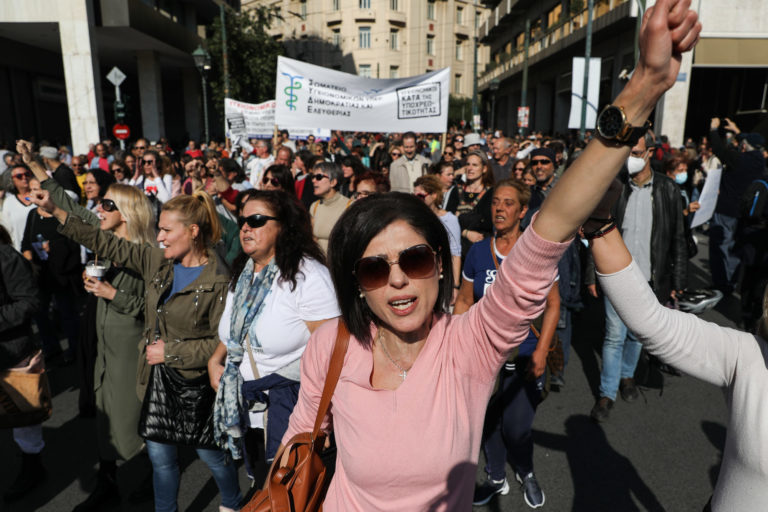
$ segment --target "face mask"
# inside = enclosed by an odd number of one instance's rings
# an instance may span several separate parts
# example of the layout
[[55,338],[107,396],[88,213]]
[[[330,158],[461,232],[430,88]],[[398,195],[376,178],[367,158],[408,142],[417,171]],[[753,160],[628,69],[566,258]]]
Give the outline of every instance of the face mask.
[[688,174],[686,173],[680,173],[675,175],[675,181],[678,185],[682,185],[686,183],[688,178]]
[[635,157],[630,155],[626,161],[626,165],[628,169],[629,174],[633,176],[639,173],[645,168],[646,162],[644,158]]

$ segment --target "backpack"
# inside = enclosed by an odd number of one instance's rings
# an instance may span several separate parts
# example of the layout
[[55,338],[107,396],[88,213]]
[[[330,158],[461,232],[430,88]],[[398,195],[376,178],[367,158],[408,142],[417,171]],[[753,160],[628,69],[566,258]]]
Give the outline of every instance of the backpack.
[[762,179],[758,179],[751,182],[742,197],[740,204],[740,217],[747,220],[759,221],[768,219],[768,182]]

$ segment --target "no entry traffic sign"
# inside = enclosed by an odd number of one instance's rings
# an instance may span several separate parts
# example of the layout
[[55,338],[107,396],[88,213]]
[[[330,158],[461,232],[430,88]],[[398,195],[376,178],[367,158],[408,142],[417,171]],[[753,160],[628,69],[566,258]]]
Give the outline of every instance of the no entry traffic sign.
[[122,124],[115,124],[113,127],[113,134],[117,139],[122,140],[127,140],[130,136],[130,129],[128,125]]

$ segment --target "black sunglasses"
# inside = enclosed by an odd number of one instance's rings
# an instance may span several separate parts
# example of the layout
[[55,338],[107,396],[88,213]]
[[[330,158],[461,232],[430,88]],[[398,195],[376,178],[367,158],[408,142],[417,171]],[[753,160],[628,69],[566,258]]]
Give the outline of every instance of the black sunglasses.
[[32,176],[31,175],[30,173],[22,173],[18,174],[12,175],[13,178],[20,180],[24,179],[28,179]]
[[275,177],[270,178],[266,176],[265,175],[262,179],[262,184],[267,185],[265,184],[271,183],[271,185],[275,187],[279,187],[280,183],[277,178],[273,178]]
[[254,214],[247,217],[240,216],[238,219],[238,226],[241,230],[246,223],[247,223],[250,228],[255,229],[259,228],[265,225],[268,220],[280,220],[276,217],[259,214]]
[[313,180],[318,181],[318,182],[323,180],[324,178],[328,178],[330,181],[330,176],[323,174],[317,173],[319,174],[313,174]]
[[142,161],[144,165],[153,165],[155,162],[155,160],[153,159],[143,159]]
[[376,289],[386,285],[389,279],[390,267],[397,263],[403,272],[411,279],[422,279],[432,277],[436,271],[436,254],[429,245],[419,244],[400,251],[398,261],[390,262],[382,256],[374,256],[362,258],[355,263],[353,272],[362,289],[368,291]]
[[423,193],[414,193],[414,196],[422,200],[424,200],[427,196],[429,194]]
[[146,149],[146,146],[134,146],[134,149],[142,150]]
[[531,163],[532,166],[541,165],[548,165],[552,163],[549,159],[539,159],[535,160],[532,160]]
[[109,199],[102,199],[101,204],[100,202],[101,209],[105,211],[106,212],[111,212],[118,211],[118,208],[116,204],[113,200]]

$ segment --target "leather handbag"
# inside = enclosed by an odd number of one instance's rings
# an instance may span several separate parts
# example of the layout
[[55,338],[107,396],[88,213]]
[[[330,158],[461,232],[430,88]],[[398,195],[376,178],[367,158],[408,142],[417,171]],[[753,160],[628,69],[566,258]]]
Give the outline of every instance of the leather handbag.
[[[562,343],[557,333],[554,333],[549,348],[546,361],[547,367],[551,375],[562,375],[564,368],[564,355]],[[540,325],[543,315],[531,324],[531,329],[534,335],[538,339],[540,336]]]
[[15,368],[0,372],[0,428],[15,428],[36,425],[50,418],[52,411],[52,399],[48,379],[41,350],[29,358],[29,363],[23,367]]
[[[152,365],[149,381],[141,408],[139,423],[139,434],[142,438],[158,442],[200,448],[216,448],[213,430],[213,412],[216,393],[210,385],[207,373],[192,379],[186,379],[174,369],[162,364]],[[159,337],[159,327],[156,325],[155,336]]]
[[[323,460],[322,453],[327,435],[320,428],[328,410],[343,364],[349,340],[349,332],[343,321],[339,320],[338,330],[313,430],[297,434],[283,447],[277,453],[268,473],[264,488],[257,492],[240,512],[313,512],[322,510],[322,505],[331,475]],[[288,454],[285,464],[281,460]]]

